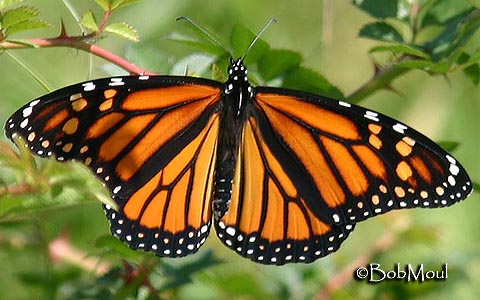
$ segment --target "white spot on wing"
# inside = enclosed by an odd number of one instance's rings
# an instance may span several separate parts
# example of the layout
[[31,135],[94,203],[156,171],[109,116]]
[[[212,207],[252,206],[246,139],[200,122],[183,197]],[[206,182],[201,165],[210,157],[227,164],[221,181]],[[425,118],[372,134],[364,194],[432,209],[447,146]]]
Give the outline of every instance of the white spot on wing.
[[84,92],[85,91],[91,91],[95,90],[96,87],[94,83],[92,82],[88,82],[83,84],[82,84]]
[[449,170],[451,174],[455,176],[458,175],[459,171],[459,167],[457,165],[451,164]]
[[32,111],[33,110],[31,106],[29,106],[25,108],[22,112],[24,118],[29,117],[31,115]]
[[121,186],[117,186],[113,189],[112,193],[113,191],[113,194],[116,194],[121,190]]
[[121,86],[125,84],[125,83],[122,78],[111,78],[111,83],[110,81],[109,86]]
[[230,235],[230,236],[234,236],[236,232],[235,228],[231,227],[229,227],[226,229],[226,233]]
[[447,154],[446,157],[447,159],[450,163],[455,165],[456,164],[456,160],[451,156]]
[[452,186],[455,186],[456,184],[455,178],[452,176],[448,176],[447,181],[448,179],[448,183]]
[[364,117],[371,120],[375,121],[379,122],[378,113],[372,111],[366,110],[368,111],[365,111]]
[[402,134],[404,134],[404,132],[408,127],[402,124],[398,123],[391,127],[394,129],[394,130]]
[[333,214],[332,217],[335,223],[338,223],[340,220],[339,216],[337,215],[339,214]]
[[32,107],[38,104],[40,101],[38,98],[37,100],[35,100],[31,102],[30,102],[29,106]]
[[25,128],[28,124],[28,119],[24,119],[20,124],[20,128]]

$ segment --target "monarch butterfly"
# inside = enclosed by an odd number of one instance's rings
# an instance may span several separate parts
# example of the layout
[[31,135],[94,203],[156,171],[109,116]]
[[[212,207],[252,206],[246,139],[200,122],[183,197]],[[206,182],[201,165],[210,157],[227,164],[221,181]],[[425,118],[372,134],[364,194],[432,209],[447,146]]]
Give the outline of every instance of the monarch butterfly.
[[135,76],[107,78],[85,82],[60,89],[30,102],[14,113],[4,126],[8,137],[20,136],[32,151],[42,157],[55,156],[58,161],[75,160],[84,162],[108,188],[117,207],[103,205],[112,233],[132,248],[153,252],[161,257],[178,257],[195,253],[206,240],[213,222],[217,235],[225,245],[241,255],[259,263],[280,265],[292,262],[308,263],[336,251],[358,222],[395,209],[419,207],[431,208],[448,206],[466,198],[472,191],[472,184],[463,167],[449,154],[425,136],[400,122],[379,113],[348,103],[305,92],[273,87],[254,87],[248,82],[246,66],[241,58],[230,62],[227,81],[223,83],[211,80],[184,76]]

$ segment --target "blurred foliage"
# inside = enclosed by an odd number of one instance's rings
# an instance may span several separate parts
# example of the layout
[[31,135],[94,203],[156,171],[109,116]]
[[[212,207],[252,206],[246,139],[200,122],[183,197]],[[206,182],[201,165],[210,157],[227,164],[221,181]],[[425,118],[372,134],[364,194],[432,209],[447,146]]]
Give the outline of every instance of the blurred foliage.
[[[460,69],[474,84],[478,84],[480,77],[480,49],[476,49],[469,53],[464,46],[475,36],[480,26],[480,13],[478,9],[470,5],[468,1],[447,1],[443,0],[413,1],[402,0],[388,1],[389,5],[384,5],[385,1],[377,0],[368,0],[366,1],[353,1],[354,4],[378,20],[367,24],[359,30],[359,36],[385,42],[391,42],[386,46],[373,47],[370,52],[385,52],[397,54],[398,58],[392,64],[394,70],[390,71],[398,76],[409,69],[422,70],[434,75],[439,74],[446,76]],[[431,30],[433,27],[436,33],[426,37],[421,35],[426,31]],[[353,95],[353,99],[361,99],[368,94],[360,93]],[[392,78],[387,78],[388,84]],[[377,88],[384,88],[383,84]],[[369,89],[369,93],[376,90]],[[384,9],[380,9],[383,3]]]
[[[265,37],[259,40],[245,58],[254,84],[279,86],[319,93],[338,99],[348,99],[356,102],[380,96],[390,100],[397,95],[384,91],[417,90],[424,84],[432,95],[437,87],[428,86],[427,81],[436,74],[446,78],[440,85],[461,85],[454,109],[450,109],[451,120],[439,136],[450,138],[440,144],[450,151],[460,151],[473,178],[480,178],[479,160],[469,159],[467,148],[477,157],[480,98],[467,91],[478,91],[480,76],[480,48],[479,39],[480,13],[478,1],[454,0],[355,0],[348,6],[325,0],[320,4],[324,12],[312,9],[321,2],[305,0],[288,7],[287,2],[267,1],[263,4],[241,0],[228,3],[184,1],[120,0],[62,1],[63,5],[46,1],[0,0],[0,44],[3,48],[0,60],[2,120],[23,103],[46,91],[27,82],[43,82],[46,77],[58,87],[93,76],[118,75],[122,70],[90,57],[87,65],[80,54],[69,51],[46,53],[39,49],[13,51],[4,46],[6,42],[38,48],[30,37],[78,38],[121,53],[132,62],[163,74],[189,74],[223,81],[230,56],[242,57],[258,31],[251,31],[273,7],[285,6],[284,19],[288,31],[301,33],[288,42],[302,40],[306,43],[294,49],[279,48],[274,40]],[[198,254],[175,260],[161,259],[147,253],[133,251],[110,235],[98,203],[111,201],[100,183],[81,165],[74,163],[61,164],[53,160],[37,160],[23,147],[14,147],[0,140],[0,254],[4,271],[0,281],[2,299],[309,299],[322,295],[327,299],[449,299],[456,297],[475,299],[480,290],[474,284],[480,273],[480,237],[476,229],[480,224],[474,216],[478,205],[471,200],[441,213],[423,212],[418,220],[411,212],[392,213],[361,224],[338,252],[309,265],[290,265],[281,267],[261,266],[237,257],[212,237]],[[338,290],[325,291],[337,274],[363,258],[389,267],[399,263],[423,264],[435,270],[445,262],[449,262],[449,279],[443,282],[411,283],[390,281],[375,285],[354,281],[351,273]],[[333,54],[323,64],[347,62],[348,69],[319,72],[306,49],[308,42],[325,38],[332,23],[339,28],[350,28],[353,20],[359,20],[358,36],[375,41],[360,50],[340,46],[332,47]],[[171,21],[178,14],[198,16],[197,20],[207,22],[215,40],[228,42],[228,46],[215,42],[196,27]],[[362,80],[351,93],[345,93],[328,79],[337,73],[345,77],[358,73]],[[309,13],[322,17],[325,37],[314,35],[307,23]],[[372,73],[367,73],[349,60],[351,55],[355,59],[369,53],[373,62]],[[375,243],[383,231],[395,233],[395,241],[387,250]],[[393,113],[410,105],[392,101],[383,108]],[[110,34],[132,41],[140,43],[116,45]],[[54,248],[59,238],[66,240],[70,248]],[[405,74],[417,70],[410,85],[405,84]],[[397,220],[409,219],[399,232]],[[261,20],[251,26],[252,14]],[[276,36],[280,41],[289,34],[282,32]],[[338,5],[344,9],[333,11],[331,5]],[[95,259],[96,265],[84,264],[90,259]],[[437,108],[441,102],[428,102]],[[278,24],[268,29],[274,33]],[[433,126],[436,116],[427,123]],[[161,16],[170,18],[166,24]],[[334,11],[336,20],[329,19]]]
[[13,0],[9,1],[0,1],[0,10],[1,14],[0,19],[0,41],[1,41],[14,34],[18,32],[27,31],[34,29],[44,28],[50,26],[49,24],[39,19],[38,17],[40,13],[36,8],[29,6],[18,6],[12,7],[12,5],[23,2],[19,0]]

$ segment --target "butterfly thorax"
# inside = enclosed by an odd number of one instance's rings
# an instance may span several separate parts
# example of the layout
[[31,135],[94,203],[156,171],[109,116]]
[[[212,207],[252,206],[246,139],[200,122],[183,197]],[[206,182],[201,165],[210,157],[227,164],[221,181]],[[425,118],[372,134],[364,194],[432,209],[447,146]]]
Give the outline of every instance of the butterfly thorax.
[[231,196],[233,177],[241,140],[243,126],[249,114],[249,108],[252,102],[253,94],[253,89],[247,78],[247,70],[243,63],[243,59],[241,58],[236,61],[232,59],[228,71],[229,77],[228,81],[224,84],[224,95],[220,110],[220,128],[217,152],[215,180],[213,207],[216,217],[220,218],[227,212]]

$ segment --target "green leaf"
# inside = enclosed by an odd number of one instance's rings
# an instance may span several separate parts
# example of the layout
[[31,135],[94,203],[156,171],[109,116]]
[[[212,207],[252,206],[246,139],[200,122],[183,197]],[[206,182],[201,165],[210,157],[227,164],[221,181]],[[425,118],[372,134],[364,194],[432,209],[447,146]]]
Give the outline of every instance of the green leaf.
[[473,181],[473,183],[472,181],[474,191],[478,193],[480,192],[480,183],[478,182]]
[[450,69],[451,65],[452,64],[446,61],[441,61],[437,63],[435,63],[430,67],[429,72],[433,74],[437,73],[438,74],[444,74]]
[[0,0],[0,10],[2,10],[9,6],[19,3],[23,2],[25,0]]
[[247,55],[245,58],[245,64],[251,64],[257,62],[270,48],[266,42],[261,39],[257,40],[255,44],[251,49],[249,53],[246,53],[247,49],[252,42],[255,38],[255,34],[254,34],[247,28],[241,25],[236,24],[233,29],[230,38],[230,42],[232,49],[232,54],[234,59]]
[[463,51],[459,57],[458,56],[457,62],[460,67],[462,67],[462,69],[467,78],[468,78],[477,86],[480,81],[480,67],[477,61],[480,60],[480,56],[477,51],[477,53],[473,54],[479,56],[479,57],[472,57],[468,54],[464,52]]
[[22,22],[35,17],[39,15],[39,11],[36,9],[32,7],[24,6],[20,6],[22,7],[15,8],[4,12],[2,17],[1,18],[1,27],[4,28],[8,28],[8,27]]
[[473,84],[478,85],[480,82],[480,66],[479,64],[475,64],[463,69],[465,76],[471,80]]
[[442,148],[448,152],[452,152],[457,149],[460,144],[461,143],[459,143],[455,141],[437,141],[437,144],[441,146]]
[[226,81],[228,78],[225,71],[228,68],[229,64],[229,63],[222,62],[225,60],[220,60],[218,61],[212,65],[211,75],[211,79],[216,80],[222,82]]
[[111,2],[111,0],[95,0],[96,3],[105,11],[106,11],[110,10]]
[[[216,58],[202,53],[194,53],[189,55],[188,55],[175,63],[172,69],[172,73],[178,75],[201,76],[207,72],[211,70],[211,67],[214,62]],[[187,71],[187,74],[184,73]],[[210,74],[207,75],[210,76]]]
[[411,60],[403,61],[395,64],[396,67],[412,69],[423,69],[421,70],[429,69],[434,65],[431,61],[427,60],[419,59],[413,59]]
[[111,11],[130,5],[142,1],[140,0],[95,0],[96,3],[100,6],[101,6],[104,11]]
[[140,38],[137,32],[133,27],[126,23],[122,22],[116,22],[118,23],[113,23],[109,25],[104,28],[104,31],[116,34],[123,38],[136,42],[138,42]]
[[384,22],[376,22],[374,23],[370,23],[366,25],[360,30],[359,35],[361,37],[368,38],[381,41],[390,42],[403,43],[404,41],[402,36],[395,28],[388,24]]
[[458,62],[461,56],[465,53],[463,49],[464,48],[458,47],[454,49],[446,59],[446,61],[449,65],[449,67],[450,67]]
[[261,59],[258,64],[258,70],[263,79],[266,81],[272,80],[288,70],[298,66],[303,59],[299,53],[287,50],[270,50]]
[[470,3],[477,8],[480,9],[480,0],[470,0]]
[[198,253],[192,260],[181,264],[177,263],[169,263],[165,261],[163,264],[159,265],[158,270],[159,273],[168,274],[167,280],[163,283],[159,289],[161,291],[169,290],[173,289],[178,288],[192,281],[195,274],[217,265],[218,265],[224,262],[216,258],[211,250]]
[[[184,34],[176,33],[173,34],[174,37],[180,36],[180,40],[194,40],[198,42],[202,40],[202,43],[214,45],[215,48],[220,48],[223,55],[229,52],[224,45],[220,41],[222,40],[213,32],[212,32],[200,25],[195,24],[188,24],[191,25],[187,27],[189,30],[189,34],[185,36]],[[188,23],[194,22],[187,17],[177,17],[175,21],[184,21]]]
[[408,0],[399,0],[397,11],[396,19],[398,19],[411,26],[411,22],[412,14],[414,14],[417,10],[417,3],[419,3],[414,1]]
[[480,49],[477,49],[470,57],[469,61],[467,62],[471,63],[475,63],[480,62]]
[[104,235],[96,240],[95,244],[96,248],[107,249],[117,254],[121,257],[133,261],[140,261],[144,253],[130,249],[127,245],[123,243],[119,240],[111,235]]
[[452,19],[466,11],[471,10],[471,6],[468,0],[457,0],[451,1],[439,0],[435,0],[425,9],[425,14],[421,20],[421,28],[434,25],[436,26],[440,25],[441,26],[446,24]]
[[7,28],[5,35],[9,36],[15,33],[25,31],[36,29],[46,28],[51,27],[51,25],[43,21],[39,20],[27,20],[20,23],[18,23]]
[[433,61],[439,61],[447,57],[456,50],[464,46],[480,27],[480,17],[471,17],[472,10],[461,13],[450,19],[445,25],[443,30],[433,39],[425,43],[423,47],[427,52],[431,53]]
[[92,11],[90,10],[88,10],[82,17],[80,21],[81,24],[86,28],[90,30],[95,32],[99,29],[94,15]]
[[300,90],[323,95],[330,98],[341,100],[345,99],[343,93],[336,87],[332,84],[324,77],[318,73],[312,70],[303,67],[299,67],[289,72],[285,79],[284,78],[283,87]]
[[114,0],[112,1],[111,2],[111,9],[113,10],[127,6],[141,1],[142,0]]
[[372,16],[379,19],[384,19],[390,17],[396,17],[398,13],[398,0],[387,0],[389,1],[381,0],[352,0],[353,4]]
[[126,46],[125,52],[125,56],[127,60],[136,62],[137,65],[147,68],[159,74],[171,74],[172,67],[175,60],[167,53],[147,43],[131,43]]
[[205,34],[204,34],[197,30],[191,32],[195,35],[195,39],[189,36],[184,35],[179,33],[174,33],[168,36],[167,39],[174,42],[186,45],[200,52],[205,52],[217,56],[221,56],[226,54],[225,49],[214,43],[210,40],[205,39]]
[[418,48],[407,45],[399,44],[396,44],[392,45],[388,45],[378,46],[374,47],[369,50],[370,53],[381,52],[393,52],[393,53],[409,55],[427,59],[429,58],[429,55]]
[[137,2],[139,2],[142,0],[95,0],[96,3],[105,11],[111,11],[133,4]]

